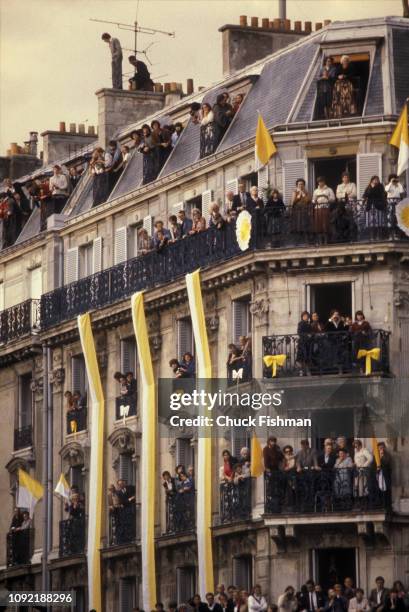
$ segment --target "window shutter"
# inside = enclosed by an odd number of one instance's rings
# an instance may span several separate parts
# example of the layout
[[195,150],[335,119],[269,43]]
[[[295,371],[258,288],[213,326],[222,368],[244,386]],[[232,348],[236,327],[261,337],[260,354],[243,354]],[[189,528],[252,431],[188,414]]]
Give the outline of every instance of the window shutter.
[[183,603],[187,603],[193,596],[195,592],[195,571],[194,567],[185,567],[183,568],[176,568],[176,580],[177,602],[179,605]]
[[177,214],[179,211],[184,209],[184,200],[173,205],[172,209],[173,213],[173,214]]
[[176,438],[176,464],[178,465],[183,464],[186,468],[190,465],[194,465],[194,453],[190,443],[190,439],[186,438]]
[[202,193],[202,215],[206,218],[210,217],[210,206],[212,203],[213,198],[213,194],[212,190],[207,190]]
[[233,583],[240,586],[243,590],[249,591],[251,587],[251,557],[234,557],[233,560]]
[[180,319],[177,324],[178,326],[178,358],[181,359],[186,352],[193,352],[193,342],[192,325],[190,319]]
[[114,265],[116,265],[127,260],[128,256],[127,241],[128,235],[128,231],[126,226],[116,229],[115,234],[114,259]]
[[65,260],[65,284],[68,284],[77,281],[79,277],[79,251],[78,247],[74,247],[67,250]]
[[118,478],[126,480],[128,484],[134,484],[133,465],[131,456],[127,454],[120,454],[119,457]]
[[250,437],[246,429],[242,428],[238,428],[234,427],[231,431],[231,450],[233,457],[239,458],[241,449],[245,447],[250,448]]
[[129,371],[133,372],[134,376],[136,373],[136,344],[135,340],[131,339],[125,339],[121,341],[121,370],[124,374]]
[[248,335],[249,329],[248,323],[249,317],[249,303],[245,301],[236,300],[232,302],[233,312],[232,320],[233,328],[233,343],[238,343],[239,337]]
[[78,487],[79,492],[83,494],[83,479],[82,466],[71,466],[70,469],[70,476],[69,480],[70,482],[70,486],[74,486]]
[[225,185],[225,189],[226,193],[231,190],[234,194],[235,196],[238,192],[238,178],[234,178],[236,179],[233,179],[226,181]]
[[92,273],[94,274],[102,270],[102,237],[98,237],[93,240],[92,259]]
[[72,358],[71,364],[72,370],[72,392],[79,391],[83,396],[86,390],[85,375],[85,365],[84,360],[82,356],[77,356]]
[[31,386],[32,374],[30,373],[19,377],[19,427],[26,427],[32,425],[32,395]]
[[119,584],[119,606],[120,612],[128,612],[133,609],[135,605],[135,601],[136,583],[135,578],[121,578]]
[[292,194],[295,188],[297,179],[301,178],[306,180],[305,171],[305,159],[298,159],[300,160],[285,161],[283,164],[283,192],[284,202],[287,206],[290,205],[291,201]]
[[259,197],[264,200],[262,201],[267,201],[267,198],[265,194],[265,190],[268,188],[269,176],[269,168],[268,164],[258,170],[257,174],[258,176],[258,183]]
[[363,194],[370,181],[371,177],[377,174],[382,182],[382,155],[378,153],[370,153],[366,154],[357,154],[357,179],[358,197],[362,197]]
[[143,228],[147,230],[149,236],[152,236],[153,228],[153,218],[151,215],[147,215],[149,216],[144,217],[143,222]]

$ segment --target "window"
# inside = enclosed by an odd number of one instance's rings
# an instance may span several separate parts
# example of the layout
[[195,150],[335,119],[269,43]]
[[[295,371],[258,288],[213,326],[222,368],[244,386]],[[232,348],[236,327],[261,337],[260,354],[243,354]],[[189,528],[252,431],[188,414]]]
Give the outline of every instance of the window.
[[130,371],[136,376],[137,360],[137,355],[136,342],[134,338],[129,338],[121,340],[121,365],[120,369],[122,373],[126,373]]
[[196,208],[202,211],[202,196],[201,194],[197,196],[190,199],[186,201],[184,207],[186,214],[187,217],[192,218],[192,210]]
[[233,343],[238,343],[240,336],[246,336],[251,333],[250,297],[248,296],[245,297],[232,302],[232,335]]
[[85,599],[85,589],[82,587],[74,587],[75,597],[75,608],[76,612],[86,612]]
[[181,360],[184,354],[188,352],[194,353],[193,338],[192,324],[190,318],[185,318],[177,321],[177,355],[179,360]]
[[246,186],[246,191],[249,192],[252,186],[258,186],[258,176],[257,172],[252,172],[252,173],[245,175],[241,176],[239,180],[239,183],[244,182]]
[[195,567],[180,567],[176,569],[176,584],[177,602],[179,605],[183,603],[187,603],[195,594]]
[[325,324],[328,320],[332,309],[338,309],[342,315],[346,315],[351,316],[353,311],[352,292],[352,283],[348,282],[342,283],[325,283],[310,286],[310,308],[311,312],[317,312],[321,321]]
[[326,184],[336,193],[336,188],[341,182],[342,172],[349,172],[351,182],[356,183],[356,156],[351,156],[349,157],[341,157],[323,158],[312,160],[310,168],[312,171],[311,184],[315,189],[317,177],[324,176],[326,180]]
[[233,584],[240,586],[240,588],[249,592],[252,586],[252,557],[249,555],[242,556],[233,558]]
[[194,450],[190,442],[191,442],[189,438],[176,438],[176,466],[181,464],[188,468],[189,465],[194,466]]
[[135,473],[134,464],[132,458],[130,454],[123,453],[119,455],[118,474],[118,479],[122,479],[126,480],[128,484],[135,485]]
[[141,221],[140,223],[135,224],[128,227],[128,258],[131,259],[138,256],[138,234],[143,225]]
[[28,373],[23,375],[19,376],[18,383],[18,430],[32,426],[32,391],[31,389],[32,373]]
[[88,244],[83,246],[79,249],[79,278],[85,278],[93,273],[93,243]]
[[80,493],[84,493],[84,483],[83,466],[77,465],[70,467],[69,476],[69,483],[71,487],[76,486]]
[[231,452],[233,456],[237,458],[240,457],[240,452],[242,448],[246,447],[250,449],[250,441],[251,439],[249,431],[244,428],[237,427],[233,427],[231,431]]
[[87,390],[87,386],[86,371],[84,357],[81,355],[72,357],[71,363],[72,375],[72,392],[79,391],[83,398],[86,394]]
[[124,578],[121,578],[119,584],[119,612],[128,612],[133,609],[136,605],[136,579],[133,577],[128,577]]

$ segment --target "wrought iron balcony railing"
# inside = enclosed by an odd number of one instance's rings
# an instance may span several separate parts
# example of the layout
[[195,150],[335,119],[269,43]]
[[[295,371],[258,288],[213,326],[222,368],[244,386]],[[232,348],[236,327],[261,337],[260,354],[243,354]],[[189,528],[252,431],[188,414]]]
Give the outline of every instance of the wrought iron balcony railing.
[[188,492],[186,493],[176,493],[171,495],[167,495],[166,500],[166,534],[172,534],[195,531],[195,492]]
[[337,468],[317,470],[310,469],[299,472],[293,470],[286,472],[278,470],[265,473],[265,514],[319,513],[363,511],[386,509],[389,504],[389,491],[383,490],[379,487],[376,469],[371,467],[365,468]]
[[[166,284],[200,267],[205,267],[243,254],[237,243],[234,223],[228,223],[220,230],[211,228],[168,245],[159,252],[155,250],[44,294],[41,299],[41,325],[44,330],[92,309],[98,309],[126,298],[136,291]],[[304,208],[290,207],[281,215],[268,220],[260,210],[254,211],[250,249],[275,248],[357,242],[380,241],[408,238],[397,226],[395,211],[396,201],[381,202],[382,210],[378,210],[373,202],[370,207],[362,199],[342,206],[333,204],[327,207],[310,205]]]
[[7,535],[7,566],[9,567],[21,565],[26,565],[30,564],[34,549],[34,529],[25,529],[23,530],[18,530],[10,531]]
[[116,398],[116,420],[124,419],[128,417],[135,416],[137,412],[136,410],[137,406],[137,394],[133,395],[124,395]]
[[14,449],[15,451],[30,447],[32,446],[33,442],[33,429],[31,425],[14,430]]
[[[380,360],[371,359],[371,369],[373,373],[385,375],[389,373],[389,342],[390,332],[382,330],[373,330],[367,334],[353,334],[347,331],[304,334],[288,334],[268,336],[263,337],[263,357],[281,355],[286,355],[282,366],[276,366],[276,377],[288,377],[307,374],[320,375],[356,372],[358,374],[365,372],[365,358],[358,359],[358,352],[362,349],[368,350],[374,348],[380,348]],[[273,368],[263,362],[264,372],[264,377],[270,379],[273,375]]]
[[62,557],[77,555],[84,553],[85,543],[85,518],[70,518],[59,522],[59,556]]
[[22,336],[39,331],[40,325],[40,300],[30,299],[8,308],[0,312],[0,343],[7,343]]
[[131,503],[128,505],[115,508],[110,511],[110,537],[109,541],[111,546],[118,546],[132,543],[140,538],[140,504]]
[[86,430],[87,428],[87,407],[85,406],[80,408],[68,411],[67,414],[67,434],[71,434]]
[[241,481],[237,484],[231,483],[222,483],[220,486],[220,519],[221,523],[231,523],[248,519],[251,515],[251,478],[249,477]]

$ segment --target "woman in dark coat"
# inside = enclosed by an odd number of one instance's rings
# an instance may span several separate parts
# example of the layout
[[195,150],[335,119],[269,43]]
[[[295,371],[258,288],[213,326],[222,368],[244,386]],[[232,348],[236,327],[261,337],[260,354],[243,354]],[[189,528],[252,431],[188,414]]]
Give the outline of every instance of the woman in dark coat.
[[363,194],[363,199],[365,203],[366,217],[366,227],[370,228],[372,233],[377,228],[386,226],[387,195],[383,185],[377,175],[373,175]]
[[274,189],[271,194],[264,208],[265,230],[266,235],[269,236],[280,233],[282,225],[282,220],[285,210],[285,205],[277,189]]
[[310,319],[310,313],[307,311],[303,311],[297,327],[298,343],[296,362],[300,369],[299,375],[303,376],[308,372],[310,355],[311,335],[312,331]]

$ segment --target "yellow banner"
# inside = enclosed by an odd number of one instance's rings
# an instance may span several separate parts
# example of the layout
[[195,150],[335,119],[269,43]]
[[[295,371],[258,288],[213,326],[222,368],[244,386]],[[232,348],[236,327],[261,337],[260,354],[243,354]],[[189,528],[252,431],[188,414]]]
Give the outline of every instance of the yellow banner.
[[133,295],[131,299],[132,318],[136,340],[141,377],[141,412],[142,436],[141,471],[141,540],[142,572],[142,591],[143,609],[147,611],[154,609],[156,601],[156,581],[154,528],[155,518],[155,492],[157,484],[155,479],[156,469],[155,465],[156,459],[156,431],[157,413],[155,383],[144,308],[143,293],[139,292]]
[[[199,594],[204,601],[207,592],[214,592],[214,582],[211,526],[212,518],[212,489],[211,485],[212,459],[211,437],[202,433],[198,441],[197,497],[197,533]],[[186,275],[186,284],[195,342],[198,378],[199,380],[210,379],[212,375],[211,362],[200,283],[200,274],[198,270],[193,273]]]
[[97,358],[91,325],[90,315],[88,314],[78,316],[78,327],[82,349],[84,356],[88,380],[89,393],[88,404],[88,414],[91,444],[89,482],[88,539],[87,549],[89,609],[94,609],[98,612],[102,612],[101,580],[100,547],[102,523],[103,466],[104,432],[104,399]]

